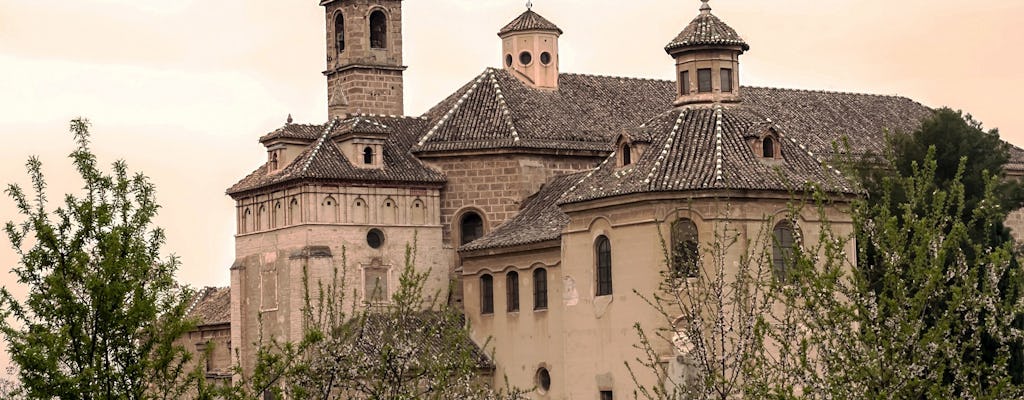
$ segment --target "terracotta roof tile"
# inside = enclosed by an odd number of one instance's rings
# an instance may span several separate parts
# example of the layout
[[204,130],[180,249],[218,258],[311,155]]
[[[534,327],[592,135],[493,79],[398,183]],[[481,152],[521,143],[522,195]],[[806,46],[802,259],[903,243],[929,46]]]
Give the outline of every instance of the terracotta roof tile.
[[500,37],[512,32],[533,31],[539,30],[542,31],[553,31],[561,34],[564,32],[554,24],[530,9],[520,15],[500,30],[498,34]]
[[260,138],[260,142],[263,143],[275,139],[296,139],[306,141],[312,141],[317,139],[322,131],[323,125],[299,124],[289,123],[276,130],[269,133]]
[[520,213],[512,219],[504,223],[483,237],[460,247],[459,251],[467,251],[515,246],[538,243],[559,238],[563,229],[569,223],[569,217],[558,207],[557,202],[573,184],[580,180],[587,172],[563,175],[550,178],[538,192],[523,202]]
[[198,319],[198,325],[212,325],[226,323],[230,323],[230,287],[206,287],[197,294],[188,314],[188,316]]
[[[303,180],[382,183],[389,184],[415,184],[442,185],[446,179],[442,174],[429,168],[409,153],[408,149],[413,145],[418,135],[426,129],[427,120],[418,118],[364,115],[356,115],[344,120],[337,119],[321,126],[318,138],[288,165],[277,171],[270,173],[265,164],[227,190],[232,195],[256,189]],[[387,134],[387,139],[384,148],[384,168],[366,169],[354,166],[330,139],[355,129],[366,133]]]
[[664,49],[671,54],[678,50],[688,47],[709,46],[740,46],[744,51],[749,50],[749,46],[736,31],[710,12],[710,8],[705,4],[700,15],[691,21],[686,28],[675,37]]

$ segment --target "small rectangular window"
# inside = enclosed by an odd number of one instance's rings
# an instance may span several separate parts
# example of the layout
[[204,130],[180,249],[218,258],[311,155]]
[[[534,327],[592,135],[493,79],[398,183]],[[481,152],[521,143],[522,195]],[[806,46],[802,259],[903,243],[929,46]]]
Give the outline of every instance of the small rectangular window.
[[533,272],[534,280],[534,309],[537,310],[547,309],[548,305],[547,292],[547,277],[546,270],[542,268],[538,268]]
[[507,273],[506,285],[507,309],[508,312],[518,312],[520,307],[519,304],[519,288],[518,273],[514,271]]
[[724,68],[720,70],[721,72],[721,89],[723,93],[729,92],[733,92],[732,79],[732,70]]
[[712,74],[711,69],[698,69],[698,91],[701,93],[708,93],[712,92]]
[[491,275],[483,275],[480,280],[481,288],[481,314],[493,314],[494,310],[493,291],[493,279]]
[[680,76],[681,88],[681,95],[688,95],[690,92],[690,84],[689,71],[682,71]]
[[613,392],[609,390],[602,390],[604,391],[600,391],[600,400],[613,400]]

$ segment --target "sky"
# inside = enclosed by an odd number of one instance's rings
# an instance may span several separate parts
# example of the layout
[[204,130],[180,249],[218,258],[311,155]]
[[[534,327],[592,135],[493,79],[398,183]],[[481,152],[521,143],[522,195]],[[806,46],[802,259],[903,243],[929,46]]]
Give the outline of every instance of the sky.
[[[167,231],[166,251],[181,257],[180,281],[196,286],[227,286],[233,258],[234,207],[224,190],[260,165],[267,155],[257,138],[283,125],[289,113],[300,123],[321,123],[326,120],[325,19],[317,0],[78,0],[55,3],[36,0],[0,0],[0,184],[27,184],[24,163],[31,154],[42,158],[52,200],[81,187],[66,156],[74,149],[67,123],[78,115],[92,120],[93,149],[105,166],[120,158],[153,180],[162,209],[156,223]],[[932,107],[948,106],[971,113],[989,128],[998,127],[1004,139],[1024,148],[1024,112],[1019,111],[1024,85],[1024,53],[1015,50],[1024,33],[1024,0],[903,0],[711,0],[712,11],[739,32],[752,48],[740,58],[741,85],[900,95]],[[699,0],[535,0],[533,9],[561,27],[560,58],[562,72],[667,79],[673,79],[674,65],[662,48],[698,14]],[[525,0],[411,0],[403,2],[406,115],[419,115],[487,68],[501,66],[501,48],[496,32],[525,9]],[[5,236],[0,239],[0,283],[22,293],[9,269],[18,260]],[[1,197],[0,222],[20,219],[9,198]]]

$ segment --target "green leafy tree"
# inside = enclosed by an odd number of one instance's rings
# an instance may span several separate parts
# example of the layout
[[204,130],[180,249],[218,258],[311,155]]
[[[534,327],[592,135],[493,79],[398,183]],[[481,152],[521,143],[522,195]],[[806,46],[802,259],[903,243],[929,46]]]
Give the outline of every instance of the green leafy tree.
[[26,397],[43,399],[128,399],[177,398],[199,378],[186,367],[193,356],[173,341],[193,327],[185,317],[189,291],[177,284],[173,277],[179,263],[175,257],[163,258],[160,250],[166,239],[162,230],[151,225],[157,210],[154,185],[142,174],[130,175],[124,161],[114,162],[111,174],[101,171],[89,146],[88,120],[76,119],[69,124],[78,148],[69,156],[84,184],[83,194],[64,196],[64,205],[50,212],[41,162],[33,156],[26,164],[34,193],[28,194],[18,185],[9,185],[6,192],[14,201],[23,221],[6,223],[6,232],[21,262],[12,269],[20,284],[28,289],[27,299],[19,300],[6,287],[0,290],[0,304],[3,314],[0,327]]
[[787,344],[774,353],[767,352],[761,357],[760,368],[777,371],[776,378],[752,381],[747,393],[766,398],[872,399],[879,398],[960,398],[993,399],[1022,398],[1024,391],[1014,377],[1023,339],[1019,324],[1024,312],[1022,273],[1016,262],[1012,241],[993,245],[987,238],[971,235],[971,227],[994,227],[1005,217],[996,191],[1002,182],[996,177],[988,177],[974,208],[967,211],[967,197],[964,182],[965,161],[961,161],[951,179],[939,188],[938,163],[931,149],[920,163],[913,163],[908,177],[895,176],[885,181],[880,201],[857,201],[852,213],[859,247],[857,267],[846,267],[836,261],[845,241],[824,230],[821,234],[829,252],[795,252],[793,261],[799,272],[789,291],[781,291],[779,299],[790,311],[779,320],[767,321],[768,325],[790,327],[791,335],[782,330],[766,330],[765,339]]

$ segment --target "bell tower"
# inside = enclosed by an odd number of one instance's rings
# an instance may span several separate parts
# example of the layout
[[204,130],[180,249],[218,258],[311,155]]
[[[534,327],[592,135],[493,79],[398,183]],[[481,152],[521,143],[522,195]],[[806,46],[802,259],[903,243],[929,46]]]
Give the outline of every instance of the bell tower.
[[327,77],[328,95],[328,116],[332,119],[351,113],[364,113],[386,115],[404,115],[403,84],[403,72],[406,68],[402,59],[402,0],[322,0],[320,4],[325,8],[327,40],[326,47],[327,68],[323,73]]
[[541,89],[558,90],[559,63],[558,40],[563,31],[554,24],[532,10],[532,4],[528,3],[527,10],[500,30],[498,34],[502,41],[502,64],[504,69],[509,71],[522,82],[531,87]]

